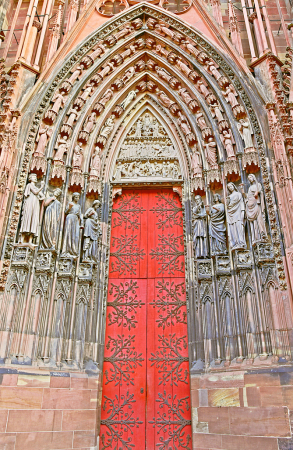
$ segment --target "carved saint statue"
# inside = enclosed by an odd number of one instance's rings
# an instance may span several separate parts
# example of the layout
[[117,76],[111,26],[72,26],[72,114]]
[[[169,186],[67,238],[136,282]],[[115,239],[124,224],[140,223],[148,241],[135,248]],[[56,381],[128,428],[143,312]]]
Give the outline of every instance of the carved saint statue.
[[194,149],[191,158],[191,164],[193,175],[193,177],[197,177],[202,175],[202,163],[200,154],[196,147]]
[[114,128],[114,117],[112,114],[106,121],[100,133],[100,135],[106,138],[108,138],[109,134],[111,133]]
[[44,201],[44,205],[46,208],[44,216],[43,224],[42,229],[42,242],[41,247],[45,249],[56,249],[59,227],[61,215],[61,204],[59,198],[62,192],[58,187],[53,193],[53,196],[49,197]]
[[230,244],[232,250],[239,249],[246,249],[246,244],[244,222],[245,206],[242,195],[238,190],[234,183],[229,183],[227,186],[228,191],[227,202],[227,220],[229,231]]
[[135,90],[131,91],[130,91],[126,97],[121,104],[120,103],[121,108],[125,110],[130,103],[135,99],[136,95],[136,94]]
[[239,105],[238,100],[237,102],[236,95],[237,95],[234,91],[234,90],[231,85],[226,89],[224,95],[226,99],[230,104],[233,108],[234,107],[238,105]]
[[208,163],[210,169],[216,168],[218,167],[217,160],[217,145],[213,138],[211,137],[210,137],[207,144],[204,144],[205,152],[205,156]]
[[99,147],[96,147],[94,155],[92,156],[90,168],[90,176],[94,176],[98,178],[100,178],[101,166],[100,150]]
[[39,129],[39,135],[37,141],[38,142],[37,147],[34,153],[34,155],[39,156],[44,156],[48,138],[50,138],[52,134],[52,129],[50,129],[46,124],[45,126]]
[[207,232],[207,228],[206,221],[207,215],[205,207],[202,199],[200,195],[195,196],[195,206],[193,209],[193,240],[195,252],[195,258],[204,258],[208,257]]
[[152,120],[149,114],[147,113],[144,118],[144,123],[143,127],[145,132],[148,133],[151,131],[153,126],[152,125]]
[[68,140],[67,142],[68,137],[66,135],[63,137],[60,136],[57,142],[56,148],[57,148],[56,154],[55,155],[53,159],[54,161],[58,161],[64,163],[64,160],[63,160],[65,152],[67,152],[69,144]]
[[250,121],[247,119],[240,119],[239,123],[238,124],[238,128],[242,138],[244,141],[245,145],[245,149],[252,148],[254,148],[254,145],[252,139],[253,132],[251,126]]
[[227,253],[226,240],[225,212],[225,207],[221,200],[221,196],[218,194],[214,194],[214,203],[210,210],[211,211],[207,211],[210,217],[209,228],[209,232],[211,240],[211,251],[212,255],[221,255]]
[[84,131],[91,133],[96,123],[96,113],[94,112],[92,112],[87,118],[84,125]]
[[41,192],[44,186],[44,182],[42,180],[40,188],[37,188],[35,184],[37,181],[37,175],[33,173],[29,175],[29,182],[26,187],[24,194],[24,201],[22,213],[21,225],[20,230],[21,238],[21,242],[25,241],[24,240],[24,235],[28,235],[30,239],[38,236],[38,232],[40,216],[40,201],[44,200],[45,196]]
[[262,189],[262,185],[258,182],[254,174],[249,174],[248,179],[250,183],[250,186],[247,194],[245,194],[242,186],[242,191],[245,199],[246,207],[246,216],[250,224],[251,233],[252,239],[253,244],[257,242],[263,241],[267,241],[267,233],[265,223],[265,212],[264,197]]
[[54,103],[51,109],[57,114],[59,113],[60,108],[63,108],[65,103],[65,101],[64,96],[60,93],[57,92],[52,99],[53,104]]
[[158,138],[160,136],[159,129],[159,124],[157,120],[154,120],[153,123],[153,138]]
[[80,169],[81,169],[83,160],[83,154],[82,147],[78,145],[76,145],[74,151],[73,155],[72,164],[73,168]]
[[81,208],[78,202],[79,202],[80,194],[76,192],[72,196],[72,201],[68,203],[68,204],[65,210],[66,218],[64,229],[63,243],[62,250],[62,257],[77,257],[79,249],[79,232],[80,222]]
[[133,137],[137,138],[141,138],[142,126],[142,124],[141,120],[139,120],[136,123],[136,125],[135,136]]
[[84,217],[85,221],[84,228],[84,234],[83,257],[83,261],[93,261],[97,262],[98,256],[98,239],[101,234],[101,230],[100,225],[98,219],[98,215],[100,204],[99,200],[95,200],[92,205],[85,213]]
[[233,147],[233,136],[230,130],[229,131],[225,130],[224,129],[222,136],[222,140],[227,153],[227,157],[229,160],[236,159],[235,154]]
[[204,114],[200,112],[196,114],[196,121],[200,129],[202,130],[208,127],[207,126],[205,119],[203,115]]

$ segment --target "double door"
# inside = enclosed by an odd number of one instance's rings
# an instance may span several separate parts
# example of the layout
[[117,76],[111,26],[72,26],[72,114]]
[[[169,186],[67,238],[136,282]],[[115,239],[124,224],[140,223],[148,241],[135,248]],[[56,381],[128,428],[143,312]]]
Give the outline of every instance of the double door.
[[123,195],[114,200],[112,218],[109,270],[109,283],[106,315],[105,355],[103,370],[103,389],[100,440],[100,448],[116,450],[149,449],[147,450],[191,449],[191,420],[185,280],[183,227],[182,206],[178,195],[169,189],[124,190]]

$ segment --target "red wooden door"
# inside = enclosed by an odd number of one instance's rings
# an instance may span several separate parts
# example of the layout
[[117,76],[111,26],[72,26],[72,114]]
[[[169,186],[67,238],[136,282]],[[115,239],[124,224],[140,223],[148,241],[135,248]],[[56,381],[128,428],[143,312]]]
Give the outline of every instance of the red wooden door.
[[191,449],[191,432],[190,393],[188,363],[187,315],[186,308],[184,254],[182,209],[179,197],[170,189],[142,189],[134,191],[126,191],[114,201],[112,220],[109,279],[104,365],[103,370],[103,393],[100,440],[102,449],[125,450],[137,449],[160,450]]

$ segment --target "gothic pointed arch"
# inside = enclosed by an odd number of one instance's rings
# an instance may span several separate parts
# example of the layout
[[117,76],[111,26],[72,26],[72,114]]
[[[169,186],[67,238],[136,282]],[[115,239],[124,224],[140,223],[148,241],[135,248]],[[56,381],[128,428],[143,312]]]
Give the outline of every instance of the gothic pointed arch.
[[[29,360],[72,361],[81,368],[88,360],[102,364],[105,338],[105,316],[108,287],[111,227],[113,199],[127,189],[144,186],[161,186],[179,193],[184,227],[184,249],[179,251],[185,267],[189,358],[195,371],[204,359],[207,366],[266,353],[270,357],[277,352],[269,334],[264,341],[255,335],[264,333],[271,320],[268,315],[274,307],[281,316],[288,305],[282,304],[281,291],[287,292],[283,254],[283,241],[278,228],[279,219],[268,161],[272,157],[264,139],[268,134],[263,98],[253,77],[236,59],[237,55],[220,40],[216,44],[170,13],[150,4],[138,4],[120,13],[83,40],[62,62],[53,59],[50,66],[21,105],[24,152],[19,164],[16,193],[7,227],[1,285],[3,291],[8,278],[5,296],[7,310],[10,301],[15,301],[16,315],[21,316],[29,290],[21,288],[21,303],[9,294],[10,285],[24,273],[23,283],[42,290],[42,309],[30,302],[25,318],[30,317],[37,309],[39,315],[32,333],[36,345],[26,345],[26,341],[19,342],[16,328],[11,331],[11,346],[1,356],[24,354]],[[32,184],[45,196],[36,230],[28,236],[23,225],[27,207],[24,200]],[[258,224],[243,218],[251,186],[256,186],[259,198]],[[274,288],[266,296],[273,305],[264,315],[257,314],[257,308],[262,308],[263,291],[259,282],[268,273],[275,273]],[[85,234],[84,223],[91,215],[95,217],[95,239]],[[208,332],[208,317],[211,313],[221,336]],[[228,207],[237,196],[239,200],[239,217]],[[258,327],[253,338],[245,336],[256,323]],[[73,207],[76,216],[69,225],[68,213]],[[209,340],[219,341],[208,353]],[[221,210],[218,225],[213,217]],[[222,344],[229,333],[229,345]],[[56,222],[54,227],[50,227],[50,217]],[[285,327],[292,327],[289,316]],[[57,337],[62,343],[57,350]],[[64,55],[62,47],[57,56]],[[9,316],[3,321],[10,324]]]

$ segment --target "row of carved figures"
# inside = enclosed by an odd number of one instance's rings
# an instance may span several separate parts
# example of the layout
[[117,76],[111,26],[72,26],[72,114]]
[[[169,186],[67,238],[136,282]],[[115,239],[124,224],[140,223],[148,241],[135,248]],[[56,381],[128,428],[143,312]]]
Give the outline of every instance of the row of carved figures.
[[[58,236],[60,231],[62,214],[62,206],[59,200],[62,192],[59,188],[55,189],[53,195],[45,199],[45,194],[43,193],[44,181],[39,188],[36,186],[37,178],[35,174],[31,174],[25,190],[20,230],[20,239],[21,243],[30,242],[39,235],[40,215],[40,205],[43,200],[45,209],[42,225],[40,245],[40,249],[53,250],[57,251]],[[72,201],[68,203],[65,209],[66,218],[63,230],[63,238],[61,254],[62,257],[77,258],[79,253],[80,233],[80,227],[84,226],[83,237],[83,260],[96,262],[98,258],[98,243],[101,233],[101,229],[99,221],[99,210],[100,204],[99,200],[95,200],[90,208],[88,208],[82,217],[81,208],[79,202],[80,194],[76,192],[72,196]]]
[[[226,206],[222,203],[220,194],[214,194],[213,204],[211,207],[205,206],[200,195],[195,196],[195,205],[193,209],[193,238],[195,254],[195,258],[206,258],[209,256],[208,235],[210,236],[210,245],[211,255],[223,255],[227,253],[226,234],[225,216],[227,216],[228,233],[231,250],[246,249],[247,247],[245,233],[245,217],[250,225],[252,244],[260,242],[265,242],[268,240],[265,222],[265,208],[262,187],[253,174],[249,174],[248,178],[250,186],[246,194],[241,183],[240,188],[240,192],[234,183],[228,183],[227,188],[228,192]],[[209,234],[207,230],[207,218],[209,215]]]

